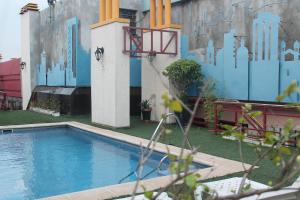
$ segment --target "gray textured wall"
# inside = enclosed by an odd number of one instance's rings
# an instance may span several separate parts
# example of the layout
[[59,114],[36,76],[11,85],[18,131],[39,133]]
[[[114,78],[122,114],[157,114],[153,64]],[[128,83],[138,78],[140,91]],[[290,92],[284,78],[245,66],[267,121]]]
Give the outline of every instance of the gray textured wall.
[[[281,17],[280,40],[285,39],[289,48],[295,40],[300,40],[300,0],[184,0],[180,3],[174,4],[172,8],[172,23],[183,25],[183,34],[189,36],[190,40],[190,49],[206,48],[209,39],[213,39],[214,42],[217,48],[223,48],[223,37],[224,33],[228,32],[232,29],[236,29],[236,36],[245,38],[247,42],[247,46],[251,44],[252,32],[252,22],[259,12],[271,12]],[[148,26],[149,22],[149,11],[144,21],[142,22],[143,26]]]
[[204,48],[206,47],[209,39],[213,39],[217,48],[223,48],[223,34],[230,31],[232,29],[236,29],[236,36],[245,38],[247,42],[247,45],[251,44],[252,32],[252,22],[259,12],[271,12],[281,17],[280,35],[280,39],[286,39],[290,47],[295,40],[300,40],[300,11],[300,0],[188,0],[183,3],[173,7],[173,21],[183,25],[183,34],[189,35],[190,41],[190,49]]

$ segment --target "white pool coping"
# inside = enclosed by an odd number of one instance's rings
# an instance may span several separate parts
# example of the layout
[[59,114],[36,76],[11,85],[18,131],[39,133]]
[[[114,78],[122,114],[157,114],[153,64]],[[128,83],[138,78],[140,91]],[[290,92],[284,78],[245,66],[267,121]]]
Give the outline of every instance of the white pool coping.
[[[92,200],[111,199],[131,194],[134,188],[135,182],[130,182],[121,184],[92,189],[45,198],[43,200],[83,200],[87,199]],[[58,123],[52,123],[34,124],[22,125],[4,126],[0,126],[0,130],[3,129],[11,129],[34,128],[48,127],[67,126],[73,127],[121,141],[129,143],[140,146],[140,145],[147,146],[149,140],[121,133],[92,126],[76,122],[62,122]],[[244,168],[241,162],[239,162],[211,155],[202,153],[198,153],[194,155],[194,161],[200,163],[208,165],[213,167],[198,170],[197,173],[201,174],[201,180],[224,176],[226,175],[244,171]],[[168,176],[159,177],[141,181],[141,184],[146,187],[147,190],[155,190],[165,186],[175,177],[170,175]],[[179,155],[181,149],[177,147],[160,143],[157,143],[154,150],[163,153],[167,153],[167,146],[171,154]],[[143,188],[139,188],[137,192],[143,192]],[[245,164],[246,169],[251,165]],[[185,150],[185,153],[189,153],[189,150]]]

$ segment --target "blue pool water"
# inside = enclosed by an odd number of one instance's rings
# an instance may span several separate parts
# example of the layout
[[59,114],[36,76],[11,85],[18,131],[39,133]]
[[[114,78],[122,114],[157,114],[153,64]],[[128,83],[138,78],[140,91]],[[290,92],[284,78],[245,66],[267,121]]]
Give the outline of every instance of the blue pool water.
[[[139,155],[139,147],[115,140],[100,136],[74,128],[62,127],[63,128],[33,129],[22,129],[10,134],[4,134],[0,135],[0,199],[10,200],[21,199],[33,199],[46,197],[105,186],[118,184],[119,180],[135,169],[138,163]],[[155,168],[164,154],[155,152],[151,158],[147,163],[144,170],[146,173]],[[154,173],[147,178],[151,178],[165,175],[167,174]],[[134,181],[135,177],[133,176],[128,179],[124,182]],[[167,170],[168,164],[167,160],[162,168]],[[196,168],[203,168],[208,166],[197,164]]]

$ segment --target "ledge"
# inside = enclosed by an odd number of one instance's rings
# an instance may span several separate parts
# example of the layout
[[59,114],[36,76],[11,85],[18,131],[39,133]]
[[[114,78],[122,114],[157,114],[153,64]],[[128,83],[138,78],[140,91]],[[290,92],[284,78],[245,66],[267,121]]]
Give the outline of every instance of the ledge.
[[115,18],[117,19],[111,19],[106,21],[102,23],[98,23],[91,25],[90,26],[91,29],[93,29],[103,26],[116,22],[121,23],[126,23],[128,24],[130,22],[129,19],[119,18]]

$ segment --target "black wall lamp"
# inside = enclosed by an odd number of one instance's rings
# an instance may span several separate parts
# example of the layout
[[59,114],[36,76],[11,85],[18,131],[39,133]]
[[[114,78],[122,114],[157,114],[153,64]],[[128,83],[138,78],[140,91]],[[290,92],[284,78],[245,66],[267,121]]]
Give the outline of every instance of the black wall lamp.
[[20,65],[21,70],[24,70],[26,66],[26,62],[21,62]]
[[48,5],[50,6],[54,6],[56,2],[56,0],[48,0]]
[[104,48],[102,46],[100,49],[98,46],[95,52],[95,55],[96,59],[98,62],[103,59],[104,52]]

